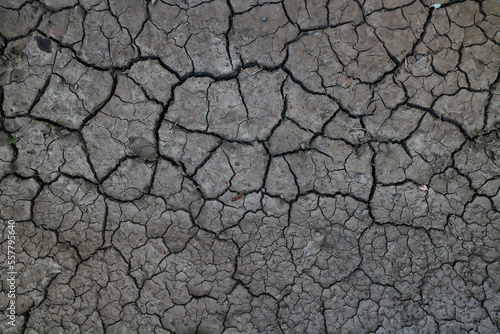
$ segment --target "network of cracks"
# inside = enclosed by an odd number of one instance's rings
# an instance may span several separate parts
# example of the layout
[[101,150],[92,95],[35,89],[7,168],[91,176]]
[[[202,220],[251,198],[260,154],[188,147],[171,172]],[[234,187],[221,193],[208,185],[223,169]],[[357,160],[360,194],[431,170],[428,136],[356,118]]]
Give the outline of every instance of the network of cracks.
[[[439,6],[425,0],[40,0],[5,0],[0,3],[0,206],[2,248],[7,250],[9,229],[15,229],[16,272],[15,326],[10,325],[8,284],[2,280],[0,331],[6,333],[496,333],[500,331],[500,3],[496,1],[440,1]],[[6,252],[0,255],[2,277],[9,271]]]

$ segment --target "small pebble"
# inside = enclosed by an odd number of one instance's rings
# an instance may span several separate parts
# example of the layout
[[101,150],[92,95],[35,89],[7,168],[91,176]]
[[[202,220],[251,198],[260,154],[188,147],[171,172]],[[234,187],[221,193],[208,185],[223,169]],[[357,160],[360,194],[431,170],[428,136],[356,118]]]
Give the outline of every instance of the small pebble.
[[35,36],[34,39],[36,43],[38,48],[42,51],[48,53],[52,53],[52,47],[51,42],[50,40],[39,36]]
[[262,22],[266,22],[267,21],[267,17],[262,17],[261,21],[262,19]]

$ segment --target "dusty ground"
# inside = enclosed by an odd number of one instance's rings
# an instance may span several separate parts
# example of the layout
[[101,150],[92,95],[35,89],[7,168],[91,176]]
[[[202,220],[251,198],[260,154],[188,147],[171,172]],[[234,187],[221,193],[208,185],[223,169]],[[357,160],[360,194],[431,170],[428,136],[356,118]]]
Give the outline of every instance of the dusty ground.
[[[500,3],[496,1],[442,1],[443,7],[430,10],[431,2],[407,0],[218,0],[210,1],[78,0],[0,1],[1,104],[0,191],[2,230],[1,333],[438,333],[498,333],[500,324],[500,43]],[[7,223],[15,219],[17,272],[16,327],[7,325]]]

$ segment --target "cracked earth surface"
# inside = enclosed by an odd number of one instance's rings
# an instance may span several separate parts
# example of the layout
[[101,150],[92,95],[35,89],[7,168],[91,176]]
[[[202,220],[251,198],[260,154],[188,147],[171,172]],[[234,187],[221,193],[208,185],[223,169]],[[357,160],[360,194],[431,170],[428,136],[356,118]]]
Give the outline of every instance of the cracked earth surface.
[[7,272],[7,219],[17,221],[17,327],[7,326],[7,284],[2,277],[0,332],[7,333],[498,333],[500,329],[500,4],[497,0],[443,2],[437,10],[426,0],[156,0],[3,0],[0,4],[0,142],[1,277]]

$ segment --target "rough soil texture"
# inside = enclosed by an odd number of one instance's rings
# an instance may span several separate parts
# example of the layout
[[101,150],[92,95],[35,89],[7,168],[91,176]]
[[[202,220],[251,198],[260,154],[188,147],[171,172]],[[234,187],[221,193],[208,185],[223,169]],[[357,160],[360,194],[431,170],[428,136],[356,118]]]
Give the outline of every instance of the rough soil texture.
[[500,332],[500,1],[440,1],[441,7],[433,10],[427,0],[156,0],[3,0],[0,4],[0,193],[3,251],[7,246],[6,220],[15,219],[17,236],[17,328],[7,326],[6,254],[0,256],[3,292],[0,296],[0,333],[494,333]]

